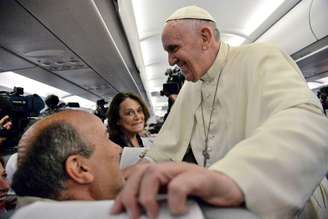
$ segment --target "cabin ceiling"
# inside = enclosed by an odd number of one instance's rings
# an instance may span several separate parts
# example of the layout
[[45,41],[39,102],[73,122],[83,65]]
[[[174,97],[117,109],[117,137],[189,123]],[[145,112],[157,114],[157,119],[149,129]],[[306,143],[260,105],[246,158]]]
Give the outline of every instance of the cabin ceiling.
[[[215,18],[221,35],[221,39],[233,46],[255,42],[270,42],[276,44],[287,53],[291,55],[327,36],[328,32],[327,19],[328,1],[324,0],[277,0],[273,1],[263,0],[241,1],[243,0],[222,0],[218,1],[208,0],[168,0],[164,1],[156,0],[118,0],[119,10],[120,16],[129,40],[130,46],[141,74],[142,79],[156,114],[164,115],[167,104],[167,98],[159,96],[159,92],[167,79],[164,73],[169,66],[167,59],[167,55],[164,51],[161,44],[161,34],[165,19],[177,9],[189,5],[197,5],[209,11]],[[313,69],[309,71],[316,75],[318,69]],[[315,51],[311,49],[305,55]]]
[[67,0],[63,1],[47,0],[0,0],[0,73],[11,71],[58,88],[67,92],[71,95],[76,95],[94,101],[103,98],[109,101],[118,91],[129,91],[143,96],[156,115],[163,115],[167,108],[167,98],[159,95],[162,85],[168,80],[164,74],[169,66],[167,62],[167,55],[162,48],[160,36],[165,19],[174,11],[181,7],[194,4],[206,9],[216,18],[221,34],[221,39],[233,46],[255,42],[269,42],[274,43],[296,60],[308,81],[314,81],[327,75],[327,64],[328,27],[327,23],[328,17],[328,0],[254,0],[250,1],[238,0],[165,0]]
[[0,5],[0,72],[12,71],[27,77],[50,85],[75,95],[94,101],[103,98],[108,100],[119,91],[128,91],[136,93],[148,100],[122,28],[112,1],[91,1],[67,0],[63,1],[41,0],[1,0]]

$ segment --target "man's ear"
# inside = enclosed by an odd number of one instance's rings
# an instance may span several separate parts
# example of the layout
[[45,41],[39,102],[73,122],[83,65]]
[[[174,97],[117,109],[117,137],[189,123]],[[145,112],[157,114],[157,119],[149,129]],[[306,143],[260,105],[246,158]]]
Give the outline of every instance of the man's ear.
[[89,165],[87,158],[83,157],[80,155],[70,155],[66,160],[65,165],[65,169],[67,174],[71,179],[77,183],[82,184],[88,184],[94,181],[94,176]]
[[213,37],[213,33],[209,27],[205,26],[203,28],[202,26],[201,32],[202,44],[202,48],[203,50],[207,50],[210,46],[211,41]]

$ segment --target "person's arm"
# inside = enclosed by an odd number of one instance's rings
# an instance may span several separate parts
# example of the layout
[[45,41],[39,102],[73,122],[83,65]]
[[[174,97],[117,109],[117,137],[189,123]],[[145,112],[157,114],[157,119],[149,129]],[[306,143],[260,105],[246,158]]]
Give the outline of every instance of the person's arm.
[[196,110],[200,103],[200,82],[195,83],[189,82],[185,82],[167,118],[160,131],[154,140],[154,144],[149,149],[146,154],[147,157],[149,157],[156,162],[173,160],[177,161],[181,161],[187,150],[189,144],[193,126],[194,120],[194,114]]

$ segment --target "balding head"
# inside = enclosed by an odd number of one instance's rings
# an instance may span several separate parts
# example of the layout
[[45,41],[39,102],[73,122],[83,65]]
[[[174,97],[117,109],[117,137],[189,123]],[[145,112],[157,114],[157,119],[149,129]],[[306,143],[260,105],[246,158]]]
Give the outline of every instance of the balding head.
[[[82,111],[69,110],[53,114],[33,124],[24,134],[19,144],[18,163],[18,168],[14,176],[13,184],[13,188],[18,195],[31,196],[35,196],[60,200],[93,200],[113,198],[121,187],[122,183],[122,177],[118,166],[120,150],[120,147],[109,141],[106,133],[106,129],[100,119],[93,115]],[[98,163],[106,165],[106,174],[101,168],[97,167]],[[102,189],[96,188],[102,183],[106,189]],[[112,178],[106,176],[110,174]]]
[[53,114],[42,119],[33,124],[23,135],[18,145],[18,166],[26,159],[26,155],[30,152],[31,147],[41,134],[44,133],[44,130],[55,125],[64,126],[65,124],[66,130],[69,125],[73,131],[77,133],[75,134],[80,137],[82,141],[87,142],[90,137],[90,133],[93,127],[87,124],[93,124],[97,122],[98,118],[91,114],[83,111],[75,110],[66,110]]

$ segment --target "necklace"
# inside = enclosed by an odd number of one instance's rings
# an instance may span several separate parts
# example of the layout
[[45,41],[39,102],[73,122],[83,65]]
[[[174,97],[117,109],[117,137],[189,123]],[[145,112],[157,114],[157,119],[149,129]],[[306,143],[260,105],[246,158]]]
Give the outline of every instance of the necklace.
[[222,69],[218,77],[216,84],[214,96],[212,103],[210,115],[209,122],[206,131],[205,123],[203,105],[203,100],[204,100],[203,96],[203,92],[201,90],[201,109],[203,126],[204,130],[205,142],[205,146],[202,152],[203,158],[204,156],[203,166],[206,167],[207,163],[207,162],[210,158],[210,155],[208,151],[208,137],[211,125],[211,122],[214,109],[214,106],[216,98],[218,87],[222,71]]
[[[215,107],[214,106],[216,98],[221,75],[222,75],[223,69],[226,63],[227,59],[227,57],[226,57],[223,64],[218,77],[216,84],[213,101],[212,102],[211,110],[210,114],[209,121],[207,128],[206,128],[204,116],[203,103],[204,99],[203,95],[203,91],[201,89],[201,110],[203,126],[204,130],[205,142],[204,150],[203,148],[202,154],[204,158],[203,163],[203,167],[205,167],[207,166],[207,162],[210,158],[210,155],[208,149],[208,140],[211,123],[213,112]],[[229,52],[229,48],[228,46],[228,50]]]

